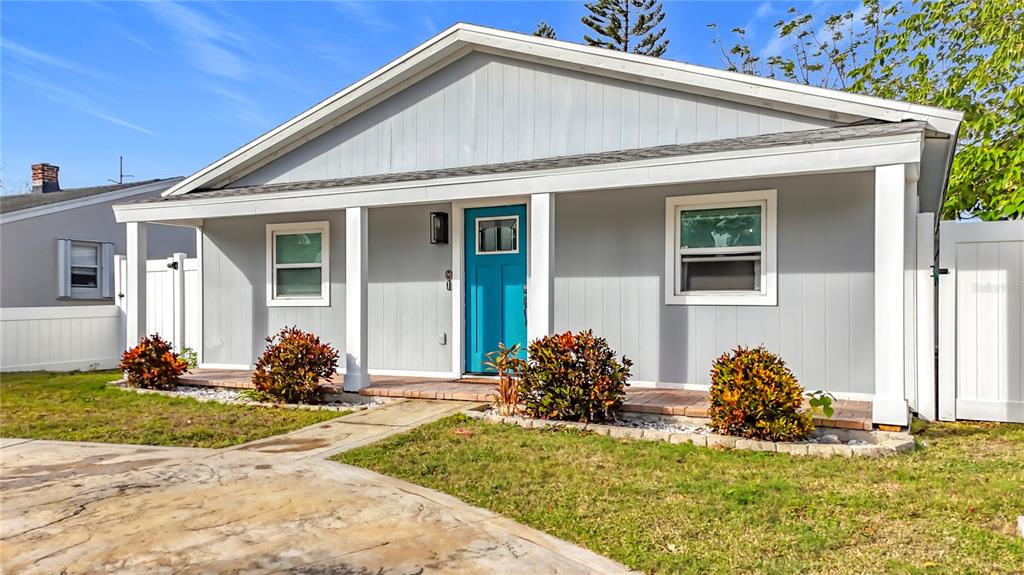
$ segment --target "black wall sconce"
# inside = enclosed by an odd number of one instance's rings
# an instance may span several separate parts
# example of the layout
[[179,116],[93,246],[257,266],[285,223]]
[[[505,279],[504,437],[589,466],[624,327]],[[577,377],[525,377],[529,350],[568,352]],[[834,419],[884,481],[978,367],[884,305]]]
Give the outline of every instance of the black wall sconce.
[[444,212],[430,212],[430,244],[449,244],[449,238],[448,213]]

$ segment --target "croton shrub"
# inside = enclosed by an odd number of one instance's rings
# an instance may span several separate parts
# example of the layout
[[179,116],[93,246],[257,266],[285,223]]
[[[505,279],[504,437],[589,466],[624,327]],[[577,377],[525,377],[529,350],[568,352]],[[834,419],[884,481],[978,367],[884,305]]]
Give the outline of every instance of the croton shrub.
[[119,367],[125,374],[129,385],[135,387],[148,389],[167,390],[173,390],[177,384],[179,376],[187,371],[187,362],[173,351],[170,343],[164,340],[159,335],[155,334],[150,336],[141,338],[137,345],[123,353]]
[[522,371],[520,381],[523,410],[531,417],[583,422],[598,422],[612,419],[623,402],[632,361],[623,355],[620,360],[604,338],[596,337],[589,330],[576,333],[569,332],[543,337],[530,343],[528,363]]
[[337,369],[339,353],[328,344],[324,343],[315,335],[301,330],[294,326],[283,328],[273,336],[266,338],[268,346],[258,361],[252,377],[252,382],[256,391],[271,400],[287,403],[318,403],[320,398],[319,389],[321,381],[329,380]]
[[710,408],[711,427],[717,432],[736,436],[774,441],[791,441],[807,437],[813,431],[812,414],[802,411],[803,391],[792,372],[778,356],[761,346],[752,349],[740,347],[719,357],[714,363],[711,373]]

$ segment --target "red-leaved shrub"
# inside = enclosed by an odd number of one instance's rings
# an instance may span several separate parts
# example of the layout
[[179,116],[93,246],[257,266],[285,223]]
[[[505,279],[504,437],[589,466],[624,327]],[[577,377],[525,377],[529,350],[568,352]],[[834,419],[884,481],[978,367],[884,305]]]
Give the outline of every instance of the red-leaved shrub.
[[126,374],[128,384],[133,387],[162,390],[173,390],[177,384],[179,376],[187,371],[187,362],[172,351],[171,344],[162,339],[159,335],[155,334],[148,337],[141,338],[137,346],[123,352],[119,368]]
[[317,336],[294,327],[285,327],[274,336],[266,338],[268,345],[258,362],[252,377],[252,381],[256,390],[274,401],[289,403],[319,403],[319,387],[322,380],[329,380],[337,369],[339,354],[330,345],[321,342]]
[[532,417],[582,422],[599,422],[614,418],[614,414],[622,406],[632,361],[623,355],[620,360],[604,338],[594,336],[590,330],[574,333],[570,332],[546,336],[530,343],[528,363],[522,371],[520,387],[525,412]]

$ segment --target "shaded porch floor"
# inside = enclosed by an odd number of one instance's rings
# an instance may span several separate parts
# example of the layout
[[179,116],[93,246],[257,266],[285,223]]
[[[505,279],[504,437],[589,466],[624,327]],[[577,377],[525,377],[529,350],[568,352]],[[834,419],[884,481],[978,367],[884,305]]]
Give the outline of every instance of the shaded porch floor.
[[[495,385],[491,379],[461,379],[455,380],[417,377],[371,376],[371,386],[358,391],[361,395],[377,397],[492,402],[495,398]],[[631,387],[627,389],[626,398],[622,411],[631,413],[702,418],[708,418],[708,393],[704,391]],[[835,412],[831,418],[814,418],[815,426],[865,430],[873,429],[871,402],[838,399],[833,405]],[[197,369],[181,377],[181,382],[186,385],[226,387],[233,388],[251,388],[251,371],[245,370]],[[332,380],[333,391],[341,391],[342,375],[336,375]]]

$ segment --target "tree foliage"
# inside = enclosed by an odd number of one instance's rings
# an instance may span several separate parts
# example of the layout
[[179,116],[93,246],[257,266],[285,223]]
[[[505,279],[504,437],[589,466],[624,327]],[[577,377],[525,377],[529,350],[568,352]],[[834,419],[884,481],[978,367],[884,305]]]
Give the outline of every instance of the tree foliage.
[[736,43],[727,47],[719,35],[713,42],[726,68],[730,70],[962,111],[964,115],[943,211],[945,217],[977,216],[983,219],[1024,219],[1024,17],[1024,4],[1017,0],[913,0],[908,4],[883,5],[877,0],[865,0],[859,9],[828,16],[822,20],[793,8],[774,25],[783,49],[777,54],[760,55],[750,47],[743,28],[732,28]]
[[638,54],[659,57],[666,51],[669,41],[664,39],[665,29],[661,24],[665,16],[661,2],[654,0],[599,0],[584,4],[590,13],[581,19],[597,36],[584,35],[584,39],[589,45]]
[[534,37],[535,36],[552,39],[556,39],[556,33],[553,27],[543,20],[541,20],[537,25],[536,29],[533,33]]

